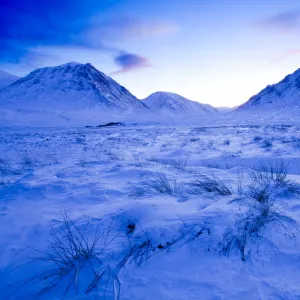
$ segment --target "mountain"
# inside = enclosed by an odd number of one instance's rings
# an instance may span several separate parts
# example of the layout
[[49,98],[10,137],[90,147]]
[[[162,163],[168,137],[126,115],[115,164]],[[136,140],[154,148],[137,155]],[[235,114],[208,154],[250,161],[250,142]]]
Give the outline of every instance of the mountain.
[[99,71],[89,63],[85,64],[75,63],[74,62],[54,67],[49,67],[38,69],[34,71],[5,88],[0,93],[0,108],[7,109],[33,111],[67,112],[74,111],[80,112],[84,110],[102,111],[132,111],[146,108],[146,106],[134,96],[125,88],[103,73]]
[[21,78],[19,77],[14,75],[6,72],[2,70],[0,70],[0,90],[8,86],[19,79]]
[[243,111],[251,109],[258,110],[264,110],[266,113],[265,109],[287,109],[292,107],[296,108],[300,108],[300,68],[295,72],[287,76],[281,81],[277,84],[269,85],[255,96],[251,97],[248,101],[237,108],[236,111]]
[[151,109],[165,113],[177,115],[211,115],[218,114],[217,110],[211,106],[206,104],[202,104],[198,102],[190,100],[180,95],[168,92],[155,92],[142,101]]
[[225,114],[228,113],[237,108],[237,106],[233,107],[230,107],[222,106],[220,107],[215,107],[215,109],[219,111],[221,114]]

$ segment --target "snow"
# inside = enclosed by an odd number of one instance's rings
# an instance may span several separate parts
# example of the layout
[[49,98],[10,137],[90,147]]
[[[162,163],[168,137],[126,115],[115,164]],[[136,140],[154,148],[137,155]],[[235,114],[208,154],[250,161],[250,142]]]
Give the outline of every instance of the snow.
[[223,106],[225,107],[221,106],[223,107],[215,107],[220,113],[225,114],[237,108],[238,107],[227,107]]
[[203,115],[216,114],[218,113],[216,109],[209,105],[200,103],[195,101],[192,101],[186,98],[176,94],[168,92],[157,92],[152,94],[143,100],[146,105],[152,109],[158,111],[162,111],[170,113],[177,115],[183,115],[181,114],[189,115],[193,114],[194,115]]
[[45,111],[53,113],[87,110],[115,110],[117,111],[142,110],[146,107],[127,90],[112,79],[99,71],[90,64],[69,63],[56,67],[48,67],[36,70],[32,72],[27,76],[19,80],[13,85],[6,88],[0,94],[0,106],[2,109],[15,110],[40,111]]
[[[300,132],[297,83],[300,71],[288,77],[278,85],[266,89],[243,106],[229,113],[221,114],[211,106],[192,101],[174,93],[158,92],[141,101],[116,82],[89,64],[72,62],[56,67],[39,69],[2,90],[0,96],[0,299],[105,299],[110,300],[195,299],[279,299],[296,300],[300,298],[299,240],[300,196]],[[125,122],[120,126],[95,127],[110,122]]]
[[288,76],[278,84],[268,87],[243,105],[230,111],[221,109],[221,112],[209,105],[190,100],[182,96],[168,92],[157,92],[142,100],[137,99],[125,88],[120,85],[110,77],[99,71],[90,64],[83,64],[75,62],[71,62],[60,66],[43,68],[35,70],[27,76],[18,80],[13,84],[1,90],[0,95],[0,127],[7,127],[18,126],[47,127],[51,126],[67,127],[91,125],[95,126],[101,124],[111,122],[125,122],[129,124],[141,124],[206,126],[251,125],[289,124],[294,125],[299,123],[300,106],[299,101],[299,92],[300,70]]
[[276,84],[268,86],[259,93],[251,98],[245,103],[237,108],[237,111],[241,111],[249,109],[269,109],[274,110],[278,109],[295,107],[300,110],[300,69],[291,74],[286,76],[283,80]]
[[[113,280],[101,283],[86,299],[104,299],[103,293],[106,288],[106,299],[113,299],[113,286],[120,289],[120,300],[181,299],[299,299],[300,293],[299,283],[300,271],[297,265],[300,255],[299,230],[291,226],[286,233],[280,225],[271,222],[260,232],[260,236],[248,242],[246,250],[246,260],[242,261],[239,252],[234,248],[228,255],[223,252],[224,235],[234,228],[234,224],[245,216],[248,206],[242,202],[231,202],[240,197],[236,184],[239,177],[245,185],[248,172],[261,166],[275,163],[282,160],[287,163],[288,179],[300,183],[300,141],[299,126],[238,126],[214,127],[125,125],[105,128],[4,128],[0,130],[1,172],[0,237],[0,299],[28,299],[49,283],[47,278],[27,283],[18,289],[17,281],[24,280],[53,268],[53,262],[39,260],[49,248],[50,230],[62,226],[62,214],[65,210],[69,217],[80,226],[86,219],[91,218],[85,232],[91,241],[96,229],[114,223],[113,241],[107,249],[109,255],[104,259],[113,272],[117,261],[122,258],[129,244],[125,233],[128,222],[136,224],[130,243],[138,243],[146,237],[151,240],[156,250],[159,245],[164,247],[184,228],[193,228],[192,233],[186,229],[187,236],[203,230],[202,234],[184,244],[184,240],[149,257],[139,265],[134,261],[129,261],[118,273],[119,285]],[[199,174],[213,174],[232,186],[233,195],[224,196],[207,192],[190,194],[185,185],[199,178]],[[140,194],[137,190],[157,172],[165,174],[171,181],[176,180],[178,188],[171,194]],[[283,215],[298,221],[300,216],[299,196],[283,193],[274,197],[275,204]],[[82,299],[86,297],[85,289],[92,277],[87,265],[76,280],[78,288],[71,285],[65,299]],[[61,299],[70,279],[66,274],[67,278],[43,295],[42,299]]]
[[0,90],[8,86],[13,83],[19,79],[21,78],[12,74],[10,74],[2,70],[0,70]]

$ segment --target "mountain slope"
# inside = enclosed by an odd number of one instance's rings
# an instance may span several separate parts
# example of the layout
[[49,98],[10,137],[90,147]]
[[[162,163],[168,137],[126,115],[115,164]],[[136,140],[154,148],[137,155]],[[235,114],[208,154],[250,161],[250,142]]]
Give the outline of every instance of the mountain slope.
[[282,109],[289,108],[293,107],[300,108],[300,68],[295,72],[285,77],[283,80],[276,84],[268,86],[255,96],[251,97],[248,101],[237,108],[236,111],[242,111],[252,109],[258,110],[261,109]]
[[221,114],[225,114],[230,112],[236,109],[237,107],[238,106],[232,107],[220,106],[222,107],[215,107],[215,109],[219,111]]
[[19,79],[21,78],[19,77],[14,75],[6,72],[2,70],[0,70],[0,89],[2,89],[8,86]]
[[207,115],[218,114],[217,110],[211,106],[206,104],[202,104],[198,102],[190,100],[182,96],[173,93],[165,92],[156,92],[147,97],[146,99],[142,100],[147,106],[153,110],[161,111],[162,112],[169,113],[177,115]]
[[90,64],[70,63],[55,67],[49,67],[38,69],[32,72],[27,76],[18,80],[0,92],[0,108],[11,109],[53,111],[76,111],[96,109],[107,110],[128,111],[146,108],[146,106],[142,103],[125,88],[120,85],[110,77],[99,71]]

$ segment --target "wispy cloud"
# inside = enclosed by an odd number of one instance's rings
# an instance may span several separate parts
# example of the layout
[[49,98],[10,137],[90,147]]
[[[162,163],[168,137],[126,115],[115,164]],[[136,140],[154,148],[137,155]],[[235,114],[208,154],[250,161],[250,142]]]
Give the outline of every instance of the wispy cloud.
[[111,17],[105,20],[104,21],[102,17],[94,18],[89,27],[84,33],[85,37],[90,40],[96,38],[96,41],[100,36],[102,40],[109,41],[128,39],[145,38],[151,38],[164,37],[171,34],[175,33],[178,29],[175,24],[166,21],[162,21],[144,20],[127,16],[114,16],[116,17]]
[[124,73],[137,69],[143,68],[152,66],[150,64],[150,63],[147,58],[134,54],[128,53],[122,52],[124,53],[121,53],[117,56],[114,58],[116,64],[121,67],[121,69],[111,74],[114,75]]
[[294,48],[296,49],[291,49],[284,52],[283,55],[288,56],[300,55],[300,48]]
[[286,59],[288,59],[292,57],[299,56],[300,56],[300,48],[295,48],[293,49],[287,50],[279,54],[277,60],[276,58],[276,62],[280,62]]
[[[144,38],[150,39],[154,37],[164,36],[177,30],[175,25],[164,21],[142,20],[135,18],[116,16],[111,12],[109,18],[103,12],[113,8],[111,5],[113,1],[91,0],[87,1],[73,0],[0,0],[1,5],[0,12],[0,63],[20,63],[27,59],[31,63],[45,59],[41,53],[35,49],[58,47],[67,47],[81,49],[89,49],[95,51],[111,53],[115,58],[114,62],[123,69],[118,72],[123,72],[150,65],[147,59],[138,55],[130,54],[130,51],[124,51],[120,43],[125,40]],[[120,4],[124,0],[119,0]],[[35,54],[38,58],[35,60]]]
[[259,27],[259,28],[278,31],[283,32],[289,32],[298,31],[300,28],[300,9],[298,10],[289,11],[281,13],[280,13],[265,19],[255,22],[255,25]]

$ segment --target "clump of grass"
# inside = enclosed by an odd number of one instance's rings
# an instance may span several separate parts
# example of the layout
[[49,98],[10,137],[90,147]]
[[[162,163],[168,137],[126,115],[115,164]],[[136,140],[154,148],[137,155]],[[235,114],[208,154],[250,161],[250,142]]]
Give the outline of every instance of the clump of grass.
[[156,157],[151,157],[149,160],[149,161],[166,165],[169,165],[176,169],[180,171],[185,171],[187,166],[187,159],[159,159]]
[[12,173],[12,169],[10,164],[8,160],[3,158],[0,158],[0,185],[3,185],[7,183],[8,181],[7,176],[8,176]]
[[39,166],[40,162],[35,158],[33,158],[29,156],[23,156],[21,160],[21,164],[24,170],[29,170],[34,168],[35,167]]
[[[118,282],[117,273],[112,271],[108,262],[109,253],[107,249],[111,242],[114,240],[115,236],[111,235],[113,228],[112,224],[101,231],[97,230],[92,235],[88,237],[87,232],[91,225],[89,219],[83,224],[73,222],[66,213],[63,213],[63,224],[60,226],[51,226],[50,233],[50,237],[48,240],[48,250],[44,252],[39,251],[42,255],[33,259],[30,263],[46,262],[49,267],[45,271],[10,285],[14,294],[26,285],[31,284],[35,286],[42,284],[44,287],[34,294],[32,298],[39,299],[59,285],[62,291],[62,298],[66,297],[72,291],[78,294],[83,294],[87,296],[94,291],[100,286],[104,287],[104,298],[105,296],[108,284],[112,280]],[[83,274],[90,274],[87,280]],[[119,299],[115,291],[115,299]]]
[[273,145],[271,140],[267,139],[263,140],[261,144],[261,148],[264,148],[269,151],[272,147]]
[[81,157],[83,158],[78,159],[78,165],[83,168],[85,168],[88,164],[88,162],[86,158],[85,157]]
[[190,138],[190,142],[196,142],[200,140],[199,138]]
[[260,136],[256,136],[253,138],[253,142],[258,142],[262,140],[262,137]]
[[186,169],[187,165],[187,159],[172,159],[170,162],[171,165],[176,169],[180,171],[184,171]]
[[292,139],[292,143],[293,147],[297,149],[300,148],[300,138],[298,137],[293,136]]
[[181,184],[177,182],[177,180],[166,175],[163,173],[160,172],[156,173],[152,173],[143,175],[144,179],[134,191],[133,194],[136,196],[148,196],[161,194],[162,195],[179,195],[181,192],[182,185]]
[[267,182],[267,184],[261,183],[254,183],[248,187],[248,190],[246,195],[260,203],[264,203],[268,201],[271,195],[270,186]]
[[262,166],[259,171],[248,170],[249,182],[248,180],[246,189],[242,188],[242,183],[239,183],[240,194],[246,196],[246,198],[238,199],[231,202],[245,202],[248,206],[246,216],[240,220],[236,222],[235,227],[224,235],[223,248],[223,253],[229,254],[233,249],[238,250],[243,261],[246,261],[246,250],[251,248],[251,242],[256,243],[261,239],[264,238],[263,234],[268,226],[276,227],[277,232],[282,232],[286,235],[292,238],[294,237],[294,231],[298,229],[297,222],[281,213],[280,203],[276,202],[276,198],[279,194],[277,189],[284,189],[290,193],[299,193],[299,184],[287,179],[287,166],[283,161],[279,161],[274,165]]
[[181,227],[180,227],[173,233],[167,237],[160,235],[160,238],[156,240],[149,235],[146,231],[142,229],[136,236],[129,236],[129,240],[131,246],[127,256],[129,257],[129,262],[135,262],[139,266],[143,263],[148,260],[155,255],[170,249],[179,248],[196,240],[201,236],[209,237],[210,233],[210,229],[206,225],[192,224],[188,224],[184,222]]
[[287,165],[282,161],[276,161],[276,163],[274,164],[264,165],[260,166],[259,171],[255,171],[249,170],[249,174],[251,178],[254,182],[274,182],[275,187],[278,187],[285,184],[287,175]]
[[[55,296],[63,298],[68,297],[82,297],[94,296],[106,299],[107,290],[111,290],[113,294],[113,299],[117,300],[120,296],[120,283],[118,276],[125,266],[134,263],[139,266],[152,257],[173,247],[181,247],[186,244],[194,241],[200,237],[210,235],[210,230],[205,226],[184,223],[174,234],[171,233],[167,239],[163,240],[160,233],[157,240],[152,237],[133,219],[128,219],[120,224],[113,219],[108,226],[102,227],[102,230],[89,230],[95,228],[89,219],[83,223],[78,223],[71,220],[67,214],[63,212],[63,221],[61,226],[51,226],[47,252],[42,252],[42,257],[36,258],[31,262],[46,262],[48,267],[45,271],[7,286],[14,291],[10,296],[15,295],[27,285],[31,284],[36,291],[30,298],[39,299],[54,290],[61,291]],[[21,268],[19,267],[11,271]]]
[[199,174],[194,182],[190,183],[189,185],[190,187],[189,192],[193,194],[206,193],[204,192],[211,193],[212,193],[223,196],[227,196],[232,195],[232,190],[231,186],[226,183],[222,180],[213,174]]
[[294,239],[294,230],[297,229],[297,223],[292,219],[282,214],[279,209],[278,205],[276,205],[272,199],[268,197],[263,197],[264,201],[255,201],[250,204],[249,209],[245,217],[235,223],[234,228],[224,235],[222,250],[223,254],[229,255],[233,250],[237,250],[240,254],[241,260],[245,261],[247,256],[246,252],[248,248],[250,254],[251,242],[255,243],[263,238],[264,229],[271,224],[278,231],[283,231],[284,233]]
[[260,167],[259,171],[250,170],[248,173],[251,181],[249,185],[249,191],[252,193],[259,189],[262,190],[263,186],[266,194],[269,190],[269,193],[275,192],[278,193],[278,190],[287,194],[300,195],[300,185],[294,181],[287,178],[287,170],[288,166],[282,161],[276,161],[276,163],[263,166]]

